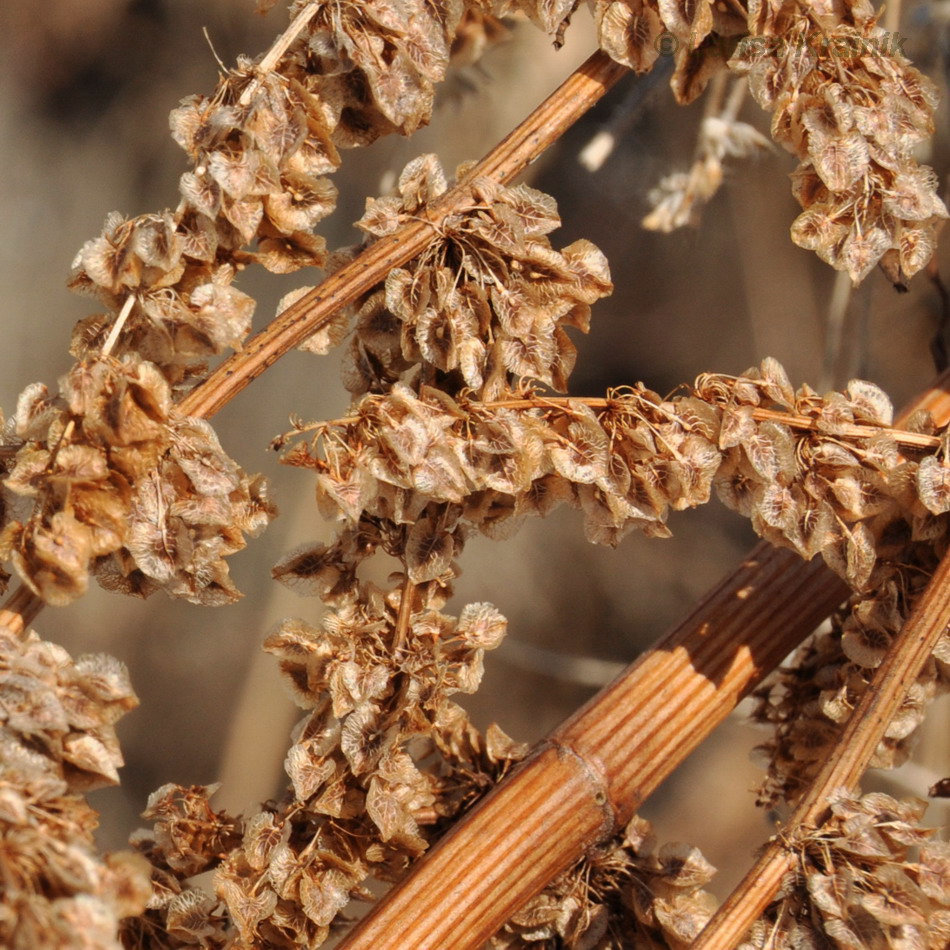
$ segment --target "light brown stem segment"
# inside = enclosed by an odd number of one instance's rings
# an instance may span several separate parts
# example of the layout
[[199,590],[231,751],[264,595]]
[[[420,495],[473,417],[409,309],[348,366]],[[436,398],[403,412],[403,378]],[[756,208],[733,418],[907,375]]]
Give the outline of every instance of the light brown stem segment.
[[579,119],[628,71],[598,50],[551,95],[470,171],[464,180],[427,208],[425,219],[409,222],[392,235],[379,239],[345,267],[341,268],[288,308],[248,342],[245,349],[229,358],[181,401],[179,408],[185,415],[209,418],[282,356],[328,323],[339,309],[383,281],[389,271],[410,261],[430,244],[441,220],[472,202],[472,196],[467,184],[475,177],[486,177],[501,183],[509,182]]
[[[846,586],[820,562],[804,562],[790,552],[762,544],[704,598],[688,617],[540,745],[537,752],[448,833],[339,945],[339,950],[477,950],[544,885],[625,824],[649,794],[758,682],[806,637],[846,596]],[[950,374],[945,374],[904,412],[903,418],[920,409],[928,409],[940,425],[950,421]]]
[[738,569],[726,577],[690,616],[541,744],[539,750],[426,855],[407,878],[339,945],[341,950],[475,950],[484,944],[518,908],[593,847],[621,829],[641,803],[761,678],[784,658],[848,593],[843,583],[817,562],[805,563],[791,553],[761,544]]
[[[787,825],[787,832],[794,840],[799,830],[814,831],[827,817],[829,800],[840,787],[853,792],[900,705],[950,623],[950,556],[948,552],[944,557],[908,620],[892,643],[829,757]],[[774,838],[734,891],[709,922],[690,950],[733,950],[773,898],[785,873],[792,868],[797,856],[782,837]]]
[[19,635],[23,635],[32,622],[43,607],[44,602],[25,585],[21,585],[9,599],[0,612],[0,625]]
[[256,70],[259,76],[253,80],[244,91],[239,101],[242,106],[246,106],[250,103],[260,86],[260,81],[259,77],[273,71],[307,24],[320,8],[320,3],[312,2],[301,9],[284,32],[273,45],[257,65]]
[[[840,437],[857,440],[873,438],[882,434],[894,439],[896,443],[904,447],[925,450],[935,450],[941,446],[940,437],[880,425],[846,424],[836,427],[834,432],[823,430],[818,420],[812,417],[790,412],[760,408],[753,408],[752,417],[757,421],[770,421],[785,425],[792,429],[815,432],[824,432],[830,438]],[[573,404],[581,404],[593,409],[609,409],[622,404],[623,397],[592,397],[546,396],[491,401],[483,405],[493,408],[543,408],[547,406],[569,406]],[[325,424],[344,424],[355,420],[355,416]]]

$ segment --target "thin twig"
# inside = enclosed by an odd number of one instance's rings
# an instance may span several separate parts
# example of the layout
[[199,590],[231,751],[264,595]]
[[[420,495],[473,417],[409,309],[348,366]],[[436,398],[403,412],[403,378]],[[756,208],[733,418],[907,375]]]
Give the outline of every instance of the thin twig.
[[246,106],[250,103],[260,86],[261,82],[260,77],[274,70],[281,58],[291,46],[305,26],[323,4],[316,2],[311,2],[304,7],[291,22],[286,30],[282,33],[257,65],[255,69],[256,74],[255,78],[244,90],[239,101],[241,105]]
[[44,605],[42,599],[37,596],[25,585],[20,585],[0,611],[0,625],[19,635],[23,634],[33,621]]
[[[770,421],[784,424],[790,428],[824,433],[830,437],[839,436],[851,439],[870,439],[880,435],[888,436],[901,446],[918,449],[938,449],[942,441],[938,437],[891,427],[854,424],[843,424],[835,427],[833,432],[823,429],[818,419],[798,414],[754,407],[751,414],[756,421]],[[622,405],[622,398],[600,397],[545,396],[537,398],[500,400],[483,404],[490,408],[542,408],[552,405],[582,404],[590,408],[612,408]],[[338,422],[354,421],[356,417],[349,417]]]
[[821,770],[780,836],[774,838],[737,887],[709,922],[690,950],[733,950],[773,898],[784,876],[796,861],[796,853],[788,848],[787,842],[819,827],[829,814],[828,801],[839,788],[853,792],[908,691],[950,624],[950,556],[948,552],[944,557],[908,620],[895,638]]
[[134,294],[130,294],[125,300],[107,337],[102,347],[101,354],[103,358],[110,354],[121,332],[136,301]]
[[403,647],[407,639],[411,623],[412,607],[413,598],[415,593],[415,586],[410,579],[407,567],[404,579],[392,646],[392,652],[395,657]]

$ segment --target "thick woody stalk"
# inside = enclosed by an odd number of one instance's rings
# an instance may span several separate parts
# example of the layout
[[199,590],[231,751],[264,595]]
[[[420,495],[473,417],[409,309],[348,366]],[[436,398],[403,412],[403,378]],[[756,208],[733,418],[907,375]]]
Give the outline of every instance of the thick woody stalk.
[[944,557],[911,615],[891,645],[823,767],[788,823],[783,835],[774,838],[727,900],[709,922],[690,950],[732,950],[742,939],[773,898],[784,876],[799,858],[793,844],[800,831],[813,831],[829,816],[828,800],[842,787],[853,794],[861,777],[910,688],[950,625],[950,556],[949,552]]
[[445,837],[340,945],[340,950],[426,950],[437,947],[470,950],[481,947],[520,906],[589,850],[619,830],[652,791],[762,677],[779,663],[848,593],[842,582],[817,562],[805,563],[790,553],[761,543],[739,568],[723,580],[684,621],[542,743],[534,754]]
[[[538,746],[534,754],[446,835],[341,943],[339,950],[430,950],[434,947],[476,950],[522,905],[592,848],[623,827],[643,801],[746,695],[846,597],[847,589],[820,561],[804,562],[790,552],[762,543],[711,591],[684,620]],[[904,411],[903,418],[920,409],[928,409],[940,425],[950,420],[950,374],[946,374]]]

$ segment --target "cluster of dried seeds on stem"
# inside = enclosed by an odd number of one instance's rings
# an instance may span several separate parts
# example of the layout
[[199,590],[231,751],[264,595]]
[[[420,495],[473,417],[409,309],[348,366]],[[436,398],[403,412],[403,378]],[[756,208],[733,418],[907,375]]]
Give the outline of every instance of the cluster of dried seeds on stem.
[[51,604],[65,604],[86,592],[91,564],[100,583],[108,589],[145,596],[158,589],[199,604],[229,603],[240,596],[230,579],[225,557],[244,547],[244,534],[258,534],[274,514],[263,477],[250,477],[225,454],[208,422],[183,417],[174,410],[169,384],[155,365],[130,355],[120,360],[110,357],[78,363],[62,381],[57,398],[38,385],[23,392],[12,422],[22,444],[4,484],[9,500],[8,514],[24,513],[7,524],[0,539],[4,551],[34,592]]
[[858,798],[845,794],[830,802],[830,817],[818,829],[794,831],[786,846],[796,855],[794,867],[786,876],[776,899],[755,925],[740,950],[763,950],[770,947],[879,947],[889,950],[913,946],[933,950],[945,947],[950,936],[950,848],[945,841],[933,840],[934,830],[919,826],[927,804],[919,799],[899,801],[879,792]]
[[[353,394],[384,391],[411,366],[418,365],[425,381],[451,394],[464,387],[487,400],[506,392],[510,375],[533,378],[563,392],[577,352],[564,327],[572,326],[586,333],[590,320],[590,305],[612,290],[606,258],[588,241],[582,239],[557,252],[545,236],[560,225],[553,199],[527,186],[504,187],[482,176],[465,181],[471,195],[468,209],[443,217],[427,250],[405,267],[393,269],[381,287],[360,306],[344,372],[344,384]],[[371,200],[357,226],[377,240],[387,237],[448,190],[445,176],[435,156],[425,155],[408,164],[398,180],[398,195]],[[462,180],[470,166],[463,165],[456,174]]]
[[913,148],[932,134],[936,88],[901,56],[896,36],[880,28],[872,6],[862,0],[845,4],[846,15],[832,18],[819,7],[750,5],[750,36],[739,43],[729,67],[749,77],[750,89],[761,106],[773,113],[772,137],[802,160],[793,177],[793,192],[804,210],[791,227],[793,240],[839,270],[846,270],[855,283],[861,280],[879,263],[897,286],[918,272],[932,256],[938,223],[947,216],[932,169],[916,164]]
[[117,932],[119,919],[142,912],[149,894],[148,865],[129,851],[101,857],[92,842],[99,817],[84,799],[82,792],[118,781],[117,769],[123,762],[113,725],[138,703],[123,666],[110,656],[90,655],[74,659],[60,647],[42,640],[31,630],[22,638],[0,629],[0,877],[4,899],[0,903],[0,944],[13,950],[52,946],[75,946],[74,937],[81,932],[88,945],[105,950],[119,950]]
[[2,547],[30,588],[47,602],[62,604],[84,593],[92,566],[105,586],[145,596],[156,589],[202,603],[228,602],[237,596],[223,558],[244,546],[243,533],[259,531],[274,514],[261,479],[250,479],[228,458],[205,423],[175,418],[172,401],[207,373],[208,359],[240,346],[250,330],[254,301],[232,285],[236,273],[255,261],[278,275],[325,262],[325,243],[311,229],[335,207],[336,190],[326,175],[339,167],[339,147],[363,144],[388,131],[409,132],[429,119],[433,82],[443,76],[461,7],[436,11],[420,4],[408,29],[398,27],[387,4],[299,4],[289,31],[259,63],[244,58],[222,78],[212,97],[190,96],[171,116],[172,133],[194,164],[180,179],[181,201],[175,210],[132,218],[109,215],[101,236],[87,242],[76,257],[71,287],[98,299],[107,310],[79,322],[71,348],[78,361],[53,396],[38,384],[25,391],[5,441],[20,446],[6,488],[19,497],[8,508]]

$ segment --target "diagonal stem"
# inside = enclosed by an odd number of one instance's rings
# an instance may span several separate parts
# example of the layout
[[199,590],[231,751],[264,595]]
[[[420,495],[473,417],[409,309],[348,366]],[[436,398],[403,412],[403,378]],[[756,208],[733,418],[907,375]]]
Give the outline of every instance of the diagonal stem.
[[408,222],[392,235],[377,240],[358,256],[277,316],[269,325],[253,337],[242,351],[233,355],[183,398],[178,408],[186,415],[209,418],[282,356],[327,324],[341,308],[383,281],[388,273],[426,250],[442,219],[471,205],[472,197],[469,184],[475,177],[486,177],[503,184],[511,181],[582,116],[628,71],[599,51],[588,58],[577,70],[516,128],[467,173],[466,177],[439,199],[428,206],[424,219]]
[[950,624],[950,556],[947,552],[911,615],[893,642],[825,764],[791,818],[783,835],[773,839],[727,900],[710,920],[691,950],[730,950],[738,944],[774,897],[784,876],[794,865],[798,855],[786,843],[787,836],[794,839],[799,829],[814,830],[827,818],[829,810],[827,803],[839,788],[855,790],[886,730],[915,680]]

